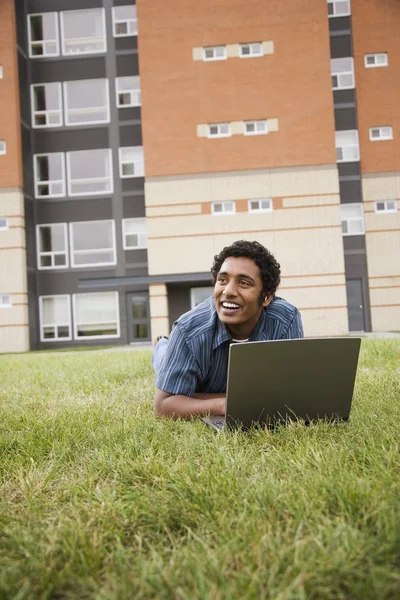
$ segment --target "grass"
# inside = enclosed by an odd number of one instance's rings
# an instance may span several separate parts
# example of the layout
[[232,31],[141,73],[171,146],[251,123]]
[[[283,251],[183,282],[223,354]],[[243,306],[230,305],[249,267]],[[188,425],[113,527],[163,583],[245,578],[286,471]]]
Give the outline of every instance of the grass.
[[154,419],[152,412],[153,377],[149,351],[54,354],[31,354],[0,357],[0,438],[1,442],[0,589],[1,599],[93,599],[97,600],[156,599],[190,600],[205,599],[344,600],[361,599],[386,600],[399,598],[400,580],[400,340],[363,340],[351,421],[339,427],[321,423],[307,427],[293,425],[278,432],[255,430],[248,433],[217,434],[199,422],[174,422]]

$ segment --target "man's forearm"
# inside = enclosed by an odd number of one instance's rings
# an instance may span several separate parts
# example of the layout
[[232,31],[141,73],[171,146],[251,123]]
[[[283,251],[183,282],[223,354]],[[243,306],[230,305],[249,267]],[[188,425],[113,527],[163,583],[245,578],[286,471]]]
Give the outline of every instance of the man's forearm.
[[190,418],[194,416],[203,416],[210,415],[223,416],[225,413],[225,407],[226,399],[224,394],[204,394],[198,393],[191,397],[180,395],[171,395],[164,398],[156,398],[154,404],[154,409],[156,416],[170,417],[175,418]]

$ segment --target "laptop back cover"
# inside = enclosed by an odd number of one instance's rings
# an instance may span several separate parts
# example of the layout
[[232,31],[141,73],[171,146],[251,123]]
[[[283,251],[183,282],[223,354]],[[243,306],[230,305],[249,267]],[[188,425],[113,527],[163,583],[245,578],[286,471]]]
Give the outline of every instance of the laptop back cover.
[[350,411],[361,340],[357,338],[322,338],[253,342],[232,344],[230,348],[227,390],[227,425],[234,426],[239,421],[246,427],[255,422],[263,423],[273,423],[291,418],[310,420],[321,418],[335,418],[348,419]]

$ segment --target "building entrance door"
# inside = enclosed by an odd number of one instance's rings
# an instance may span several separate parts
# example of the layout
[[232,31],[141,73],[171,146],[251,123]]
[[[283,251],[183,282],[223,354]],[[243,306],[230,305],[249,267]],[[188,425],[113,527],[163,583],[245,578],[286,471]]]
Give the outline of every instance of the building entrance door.
[[346,279],[347,303],[348,312],[349,330],[352,331],[365,331],[364,310],[364,306],[362,284],[362,279]]
[[151,340],[150,326],[149,293],[127,293],[127,300],[128,332],[128,337],[129,343],[147,342]]

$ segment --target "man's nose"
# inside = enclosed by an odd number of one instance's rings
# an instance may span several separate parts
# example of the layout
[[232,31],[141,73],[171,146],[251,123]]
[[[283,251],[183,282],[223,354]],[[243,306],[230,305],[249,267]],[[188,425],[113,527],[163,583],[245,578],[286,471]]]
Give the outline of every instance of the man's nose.
[[224,294],[225,292],[226,296],[235,296],[237,293],[237,288],[236,283],[234,280],[230,280],[224,289]]

